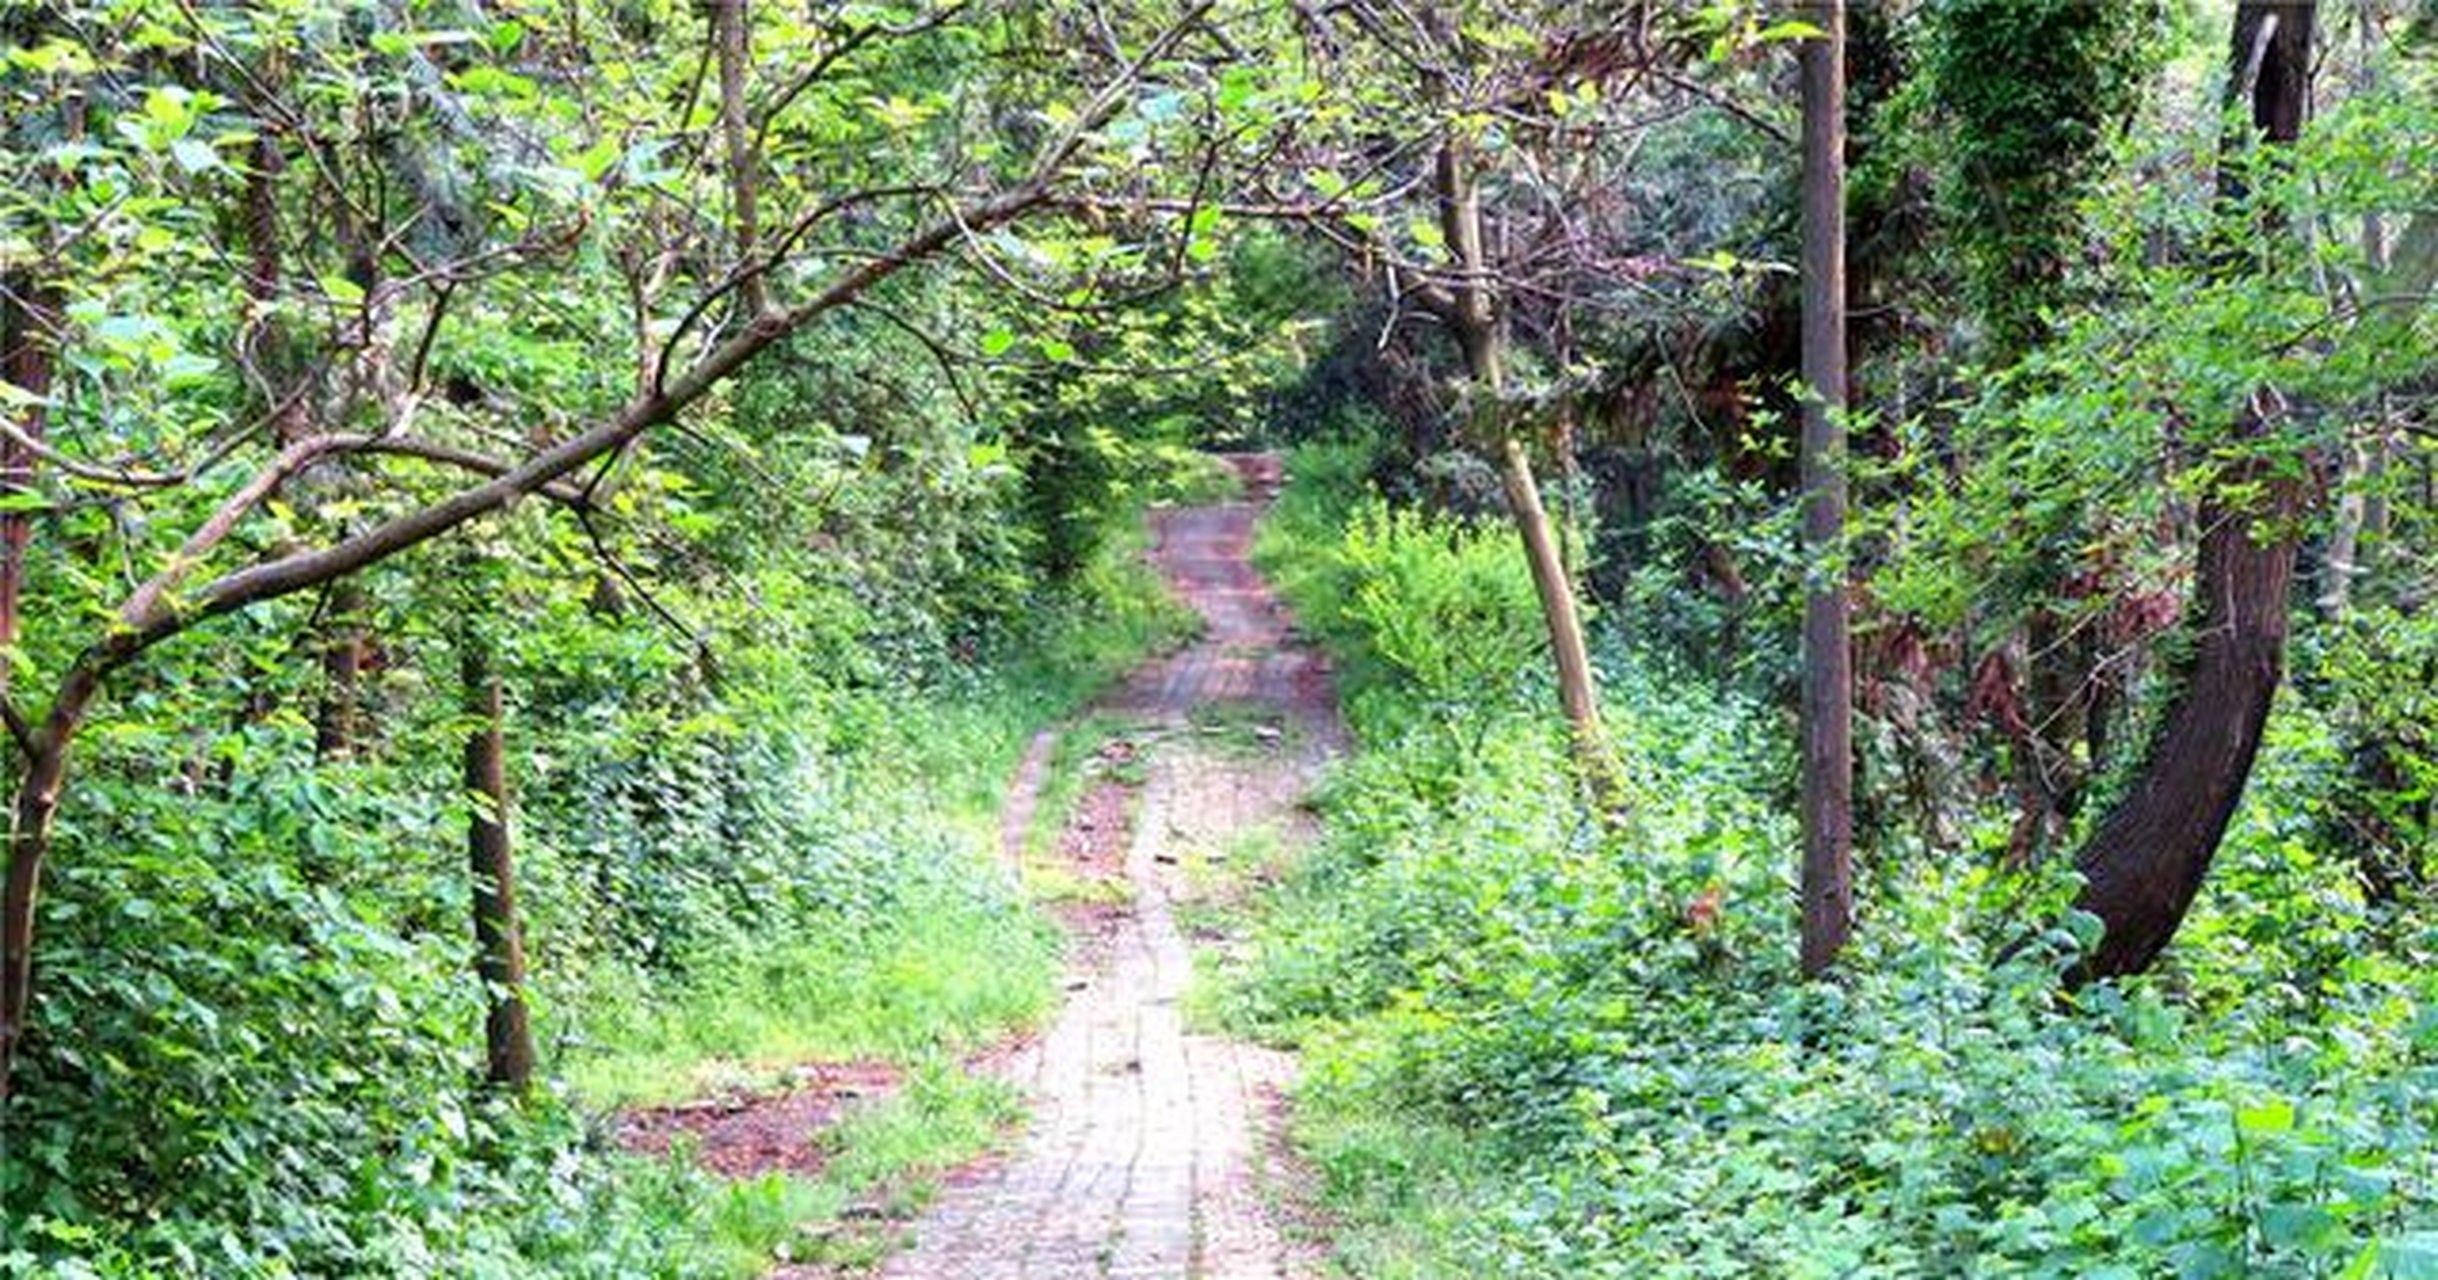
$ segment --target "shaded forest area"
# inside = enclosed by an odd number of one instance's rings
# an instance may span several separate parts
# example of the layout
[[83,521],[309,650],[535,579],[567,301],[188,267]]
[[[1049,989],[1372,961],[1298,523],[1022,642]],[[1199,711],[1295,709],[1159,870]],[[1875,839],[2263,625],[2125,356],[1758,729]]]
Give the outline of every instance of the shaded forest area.
[[[1050,1017],[1065,986],[1056,876],[1000,859],[1002,793],[1030,743],[1196,626],[1143,561],[1145,509],[1236,495],[1212,449],[1280,448],[1289,463],[1255,558],[1337,667],[1355,747],[1314,797],[1321,832],[1216,925],[1189,1006],[1203,1024],[1296,1051],[1290,1213],[1336,1272],[1364,1276],[2438,1276],[2438,601],[2438,11],[2425,0],[1940,0],[1630,3],[557,0],[0,0],[0,696],[11,810],[0,902],[0,1276],[740,1276],[870,1270],[937,1178],[1022,1128],[1026,1099],[976,1063]],[[740,1179],[620,1144],[632,1109],[777,1086],[823,1063],[891,1084],[824,1132],[801,1170]]]

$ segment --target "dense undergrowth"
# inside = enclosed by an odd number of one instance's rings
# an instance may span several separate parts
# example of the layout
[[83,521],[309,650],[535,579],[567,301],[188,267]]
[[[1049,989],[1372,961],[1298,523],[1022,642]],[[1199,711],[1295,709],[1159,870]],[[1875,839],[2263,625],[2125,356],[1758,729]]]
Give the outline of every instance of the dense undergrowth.
[[[296,711],[275,712],[202,757],[190,788],[97,787],[52,887],[47,1004],[0,1179],[0,1276],[741,1277],[759,1275],[775,1255],[819,1256],[818,1230],[858,1199],[908,1194],[916,1174],[970,1156],[1014,1118],[1009,1095],[964,1073],[962,1055],[1040,1015],[1052,994],[1058,942],[993,859],[994,809],[1024,740],[1188,624],[1140,557],[1128,515],[1077,575],[983,616],[970,642],[938,634],[942,602],[894,600],[906,587],[765,571],[746,600],[684,599],[682,606],[719,619],[737,667],[709,682],[688,649],[548,593],[533,641],[511,653],[521,856],[545,1092],[519,1108],[479,1091],[481,991],[464,980],[468,888],[456,859],[467,805],[431,766],[458,727],[444,716],[385,724],[381,751],[309,768],[313,727]],[[608,1141],[612,1108],[764,1083],[799,1061],[851,1059],[897,1063],[909,1085],[832,1133],[823,1177],[722,1183],[686,1164],[619,1156]],[[185,759],[188,739],[131,725],[101,747],[117,759]],[[889,624],[894,611],[930,624],[928,640]],[[956,579],[934,569],[915,584],[935,592]]]
[[1271,905],[1259,942],[1223,1001],[1237,1024],[1307,1051],[1296,1127],[1350,1270],[1364,1276],[2412,1276],[2438,1274],[2438,988],[2427,927],[2367,901],[2351,871],[2318,852],[2311,825],[2337,767],[2320,711],[2291,701],[2203,903],[2166,972],[2061,996],[2057,973],[2088,921],[2064,916],[2065,885],[1995,873],[2002,823],[1975,853],[1934,853],[1891,843],[1866,858],[1858,949],[1831,984],[1795,979],[1790,722],[1624,640],[1636,620],[1609,619],[1601,654],[1608,699],[1634,784],[1633,820],[1615,836],[1579,818],[1543,687],[1470,675],[1525,666],[1493,655],[1532,643],[1537,623],[1508,530],[1391,512],[1363,493],[1364,449],[1312,446],[1262,536],[1262,562],[1349,672],[1349,715],[1361,748],[1326,788],[1326,837]]

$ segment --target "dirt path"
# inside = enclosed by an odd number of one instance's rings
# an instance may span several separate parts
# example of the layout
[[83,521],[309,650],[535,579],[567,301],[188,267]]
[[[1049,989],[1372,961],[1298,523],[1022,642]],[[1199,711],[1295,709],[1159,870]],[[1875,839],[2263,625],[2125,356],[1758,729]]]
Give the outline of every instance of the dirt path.
[[1155,564],[1208,621],[1200,642],[1139,669],[1104,706],[1142,725],[1147,758],[1123,865],[1129,904],[1099,917],[1099,937],[1071,981],[1077,984],[1057,1021],[1006,1069],[1029,1091],[1033,1121],[1014,1153],[955,1178],[914,1230],[914,1245],[881,1269],[899,1280],[1118,1280],[1177,1277],[1236,1280],[1306,1275],[1309,1269],[1277,1227],[1268,1184],[1278,1092],[1292,1068],[1285,1056],[1187,1028],[1181,1005],[1192,971],[1192,952],[1177,915],[1200,892],[1191,873],[1297,840],[1305,823],[1296,802],[1341,738],[1326,663],[1296,642],[1276,600],[1245,559],[1254,521],[1278,485],[1278,461],[1265,455],[1232,459],[1247,481],[1247,500],[1155,514]]

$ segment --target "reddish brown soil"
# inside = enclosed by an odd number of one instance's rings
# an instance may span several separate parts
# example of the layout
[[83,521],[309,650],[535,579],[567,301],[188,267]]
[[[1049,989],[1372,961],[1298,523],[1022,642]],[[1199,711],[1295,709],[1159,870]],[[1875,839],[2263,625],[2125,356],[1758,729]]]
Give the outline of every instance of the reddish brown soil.
[[682,1144],[692,1145],[694,1161],[704,1169],[732,1178],[749,1178],[773,1172],[818,1175],[828,1159],[818,1137],[850,1109],[893,1092],[901,1084],[897,1070],[882,1064],[820,1064],[797,1068],[798,1084],[781,1093],[740,1093],[696,1102],[627,1111],[618,1120],[615,1137],[622,1148],[640,1154],[663,1156]]

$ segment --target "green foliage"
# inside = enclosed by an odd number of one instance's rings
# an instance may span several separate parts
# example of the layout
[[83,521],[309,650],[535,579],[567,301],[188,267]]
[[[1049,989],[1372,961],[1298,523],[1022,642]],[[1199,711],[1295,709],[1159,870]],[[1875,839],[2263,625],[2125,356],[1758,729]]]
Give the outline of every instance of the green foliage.
[[1950,170],[1941,186],[1949,211],[1946,228],[1959,245],[1972,292],[2001,364],[2036,345],[2049,325],[2048,312],[2065,302],[2063,288],[2081,243],[2081,200],[2109,156],[2111,137],[2134,113],[2161,45],[2163,10],[2158,0],[2095,4],[2074,0],[1941,0],[1927,7],[1921,41],[1925,83],[1937,116],[1950,127],[1942,146]]
[[[2355,873],[2308,843],[2337,754],[2311,720],[2281,723],[2172,976],[2058,995],[2057,974],[2088,920],[2024,939],[2025,922],[2054,918],[2074,886],[2062,871],[2021,881],[1898,843],[1863,864],[1859,937],[1834,984],[1796,980],[1791,913],[1794,833],[1775,797],[1788,770],[1783,722],[1680,671],[1609,647],[1604,688],[1639,790],[1632,832],[1608,841],[1566,813],[1562,744],[1528,720],[1494,718],[1465,771],[1444,770],[1421,702],[1374,698],[1356,722],[1363,746],[1326,791],[1324,840],[1272,902],[1248,963],[1219,1002],[1241,1026],[1301,1044],[1307,1057],[1296,1126],[1359,1275],[1544,1277],[2021,1275],[2404,1276],[2423,1274],[2438,1216],[2427,1072],[2438,1014],[2425,922],[2368,905]],[[1330,556],[1333,544],[1298,533],[1273,554]],[[1286,514],[1339,505],[1291,494]],[[1362,647],[1369,630],[1334,630],[1336,644]]]
[[[855,578],[828,562],[763,558],[740,572],[751,594],[728,602],[664,581],[665,605],[716,627],[717,684],[690,649],[513,560],[501,590],[529,605],[507,651],[519,850],[544,1066],[563,1081],[526,1119],[478,1100],[480,992],[466,977],[469,906],[461,858],[467,804],[450,786],[461,725],[450,696],[419,698],[419,671],[441,667],[449,640],[406,611],[408,582],[375,578],[373,621],[390,661],[362,693],[391,716],[356,759],[314,765],[305,694],[240,733],[200,743],[181,724],[226,712],[227,684],[149,689],[89,745],[97,759],[67,820],[49,897],[42,1016],[22,1071],[0,1191],[9,1229],[0,1275],[88,1260],[97,1275],[286,1275],[747,1276],[799,1230],[756,1220],[838,1212],[848,1194],[738,1188],[593,1153],[576,1117],[610,1105],[753,1081],[804,1058],[876,1057],[930,1064],[1036,1018],[1058,960],[1051,936],[989,867],[999,792],[1026,738],[1180,631],[1181,611],[1139,560],[1140,532],[1112,538],[1067,592],[985,626],[989,655],[894,642],[895,592],[936,590],[940,576]],[[1005,1113],[1003,1104],[953,1106],[925,1149],[966,1154]],[[849,1169],[936,1164],[906,1136],[844,1160]]]

